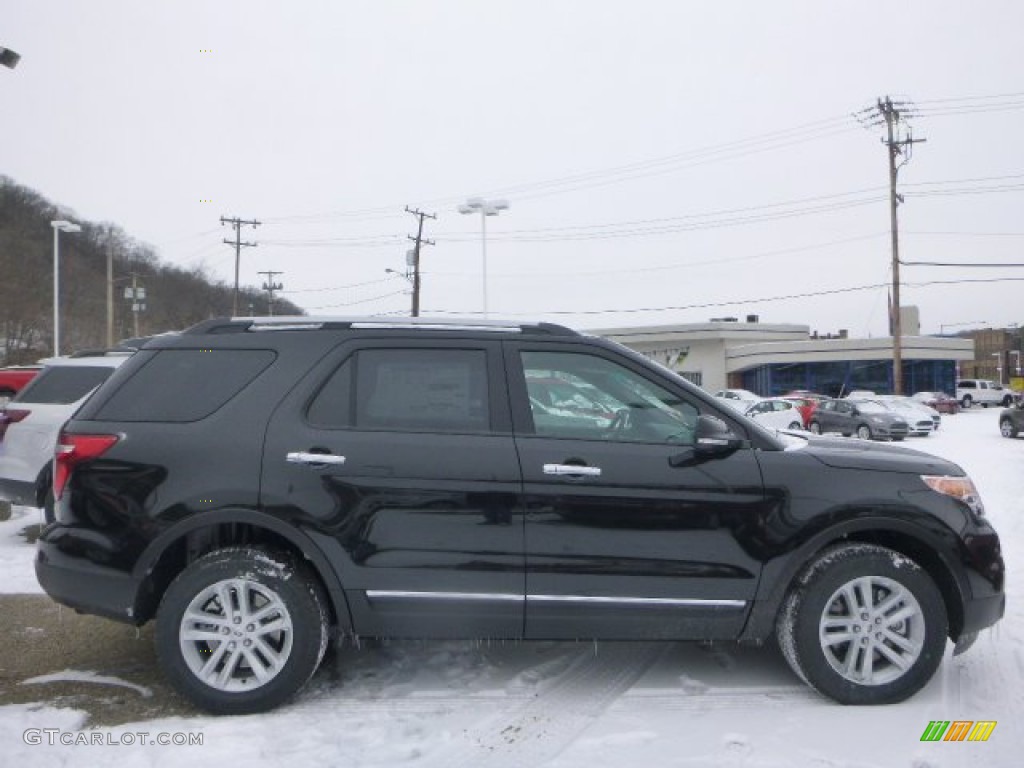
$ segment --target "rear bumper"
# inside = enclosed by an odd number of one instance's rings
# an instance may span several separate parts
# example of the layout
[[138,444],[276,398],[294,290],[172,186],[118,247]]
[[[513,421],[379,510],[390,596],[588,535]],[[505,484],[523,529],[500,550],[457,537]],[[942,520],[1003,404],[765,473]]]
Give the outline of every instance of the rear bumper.
[[977,632],[993,625],[1003,618],[1005,611],[1005,593],[1001,592],[984,598],[976,598],[964,604],[964,625],[961,636]]
[[48,595],[56,601],[83,612],[137,625],[143,623],[136,617],[136,602],[139,591],[139,583],[129,573],[99,564],[79,554],[71,554],[61,549],[61,526],[51,526],[45,530],[38,541],[35,568],[38,581]]

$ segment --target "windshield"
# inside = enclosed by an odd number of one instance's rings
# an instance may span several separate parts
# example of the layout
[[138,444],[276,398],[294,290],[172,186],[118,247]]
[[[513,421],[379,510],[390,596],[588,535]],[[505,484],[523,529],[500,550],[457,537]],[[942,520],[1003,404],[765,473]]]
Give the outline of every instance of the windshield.
[[890,410],[880,403],[875,401],[861,401],[856,404],[861,413],[876,414],[885,414]]

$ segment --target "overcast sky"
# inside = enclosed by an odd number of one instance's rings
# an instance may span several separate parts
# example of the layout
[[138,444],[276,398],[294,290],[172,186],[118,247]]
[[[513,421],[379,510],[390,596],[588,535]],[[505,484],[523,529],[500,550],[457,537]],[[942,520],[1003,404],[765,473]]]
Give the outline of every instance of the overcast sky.
[[[406,0],[202,0],[2,0],[0,43],[23,56],[16,70],[0,69],[0,171],[86,219],[114,222],[172,264],[204,267],[215,279],[233,280],[234,255],[221,215],[263,221],[243,235],[260,245],[242,251],[242,283],[259,285],[259,271],[280,270],[287,297],[313,314],[406,313],[409,284],[384,269],[402,270],[416,221],[405,205],[438,215],[425,226],[423,314],[481,312],[481,217],[460,215],[456,207],[471,195],[506,198],[511,208],[487,220],[490,315],[552,320],[583,328],[704,321],[711,317],[759,315],[764,322],[796,322],[824,332],[846,328],[854,335],[887,335],[885,286],[891,280],[887,164],[883,127],[861,125],[880,96],[912,102],[913,156],[900,173],[901,256],[908,261],[1024,262],[1024,53],[1024,5],[1018,2],[685,2],[674,0]],[[1024,269],[905,267],[903,303],[919,305],[925,334],[1023,321]]]

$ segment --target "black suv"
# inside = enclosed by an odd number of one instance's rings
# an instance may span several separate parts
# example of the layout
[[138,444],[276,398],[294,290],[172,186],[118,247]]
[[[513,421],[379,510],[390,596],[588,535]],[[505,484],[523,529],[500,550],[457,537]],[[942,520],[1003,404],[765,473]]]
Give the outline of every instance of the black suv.
[[71,607],[138,625],[155,618],[157,654],[167,676],[193,703],[221,714],[264,711],[299,691],[317,667],[332,636],[451,638],[738,640],[757,644],[775,637],[797,675],[843,704],[874,704],[901,701],[925,685],[941,661],[948,636],[962,650],[1004,614],[1004,568],[998,539],[970,480],[955,464],[911,450],[824,437],[779,437],[674,374],[615,344],[550,324],[271,318],[214,320],[147,344],[118,370],[65,426],[55,454],[56,521],[40,537],[36,569],[46,592]]

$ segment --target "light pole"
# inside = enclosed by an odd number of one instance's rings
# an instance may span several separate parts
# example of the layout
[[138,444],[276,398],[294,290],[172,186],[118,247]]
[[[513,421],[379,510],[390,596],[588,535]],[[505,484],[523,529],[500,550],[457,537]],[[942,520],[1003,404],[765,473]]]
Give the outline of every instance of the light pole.
[[13,69],[16,67],[20,59],[20,55],[11,49],[0,46],[0,64],[8,68]]
[[486,242],[486,216],[497,216],[501,210],[509,209],[509,202],[503,199],[493,200],[488,200],[478,197],[469,197],[465,204],[459,206],[458,210],[462,214],[472,214],[477,212],[481,213],[482,272],[483,316],[487,317],[489,312],[488,307],[487,251]]
[[59,310],[59,232],[75,233],[81,231],[81,226],[66,220],[50,221],[54,231],[53,264],[53,319],[54,357],[60,356]]

